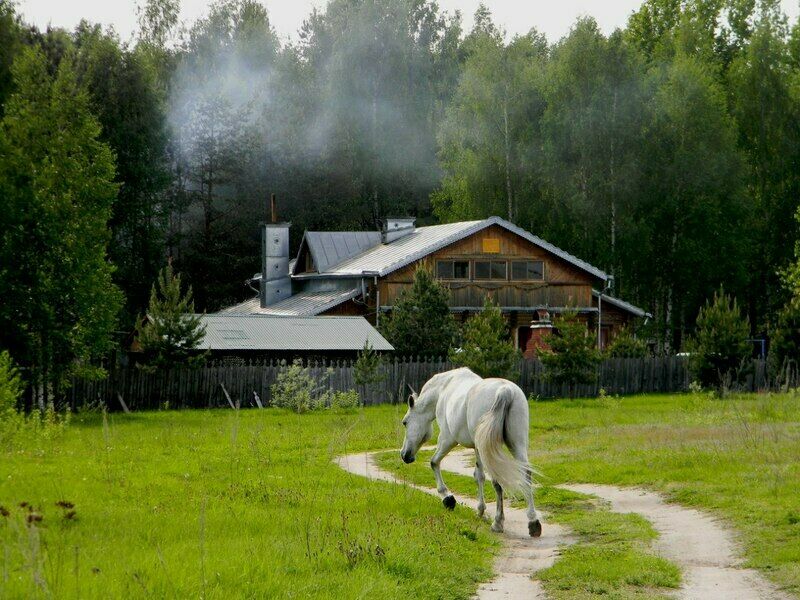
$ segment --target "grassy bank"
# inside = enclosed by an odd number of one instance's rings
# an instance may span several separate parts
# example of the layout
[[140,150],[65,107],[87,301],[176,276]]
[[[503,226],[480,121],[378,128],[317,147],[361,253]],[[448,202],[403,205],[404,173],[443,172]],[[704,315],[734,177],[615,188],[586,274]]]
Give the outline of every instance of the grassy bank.
[[162,412],[75,418],[61,435],[20,440],[0,452],[0,503],[9,514],[0,518],[0,598],[79,598],[184,597],[207,598],[275,597],[290,598],[467,598],[489,574],[495,540],[470,510],[444,513],[436,499],[386,483],[372,483],[345,473],[329,462],[335,454],[398,445],[400,415],[394,406],[356,412],[296,415],[277,410]]

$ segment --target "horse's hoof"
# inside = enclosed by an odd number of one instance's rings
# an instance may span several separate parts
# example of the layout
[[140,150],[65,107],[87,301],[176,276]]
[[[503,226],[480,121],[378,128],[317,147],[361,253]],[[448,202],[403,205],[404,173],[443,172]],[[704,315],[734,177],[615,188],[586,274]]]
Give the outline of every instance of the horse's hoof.
[[491,526],[491,531],[498,533],[503,533],[504,531],[504,527],[502,523],[493,522]]
[[529,521],[529,533],[531,537],[540,537],[542,533],[542,527],[541,523],[538,519],[535,521]]
[[453,495],[448,495],[443,499],[443,503],[446,508],[450,510],[454,509],[456,505],[456,501]]

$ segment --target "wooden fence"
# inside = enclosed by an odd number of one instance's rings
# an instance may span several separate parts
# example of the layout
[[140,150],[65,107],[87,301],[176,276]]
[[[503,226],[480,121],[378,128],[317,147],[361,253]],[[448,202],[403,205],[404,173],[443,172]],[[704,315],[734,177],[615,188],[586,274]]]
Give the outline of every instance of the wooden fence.
[[[284,366],[277,362],[253,362],[235,364],[209,363],[201,368],[165,370],[149,373],[133,367],[112,369],[106,379],[98,381],[75,380],[68,394],[73,407],[102,403],[112,409],[126,408],[136,410],[168,407],[172,408],[234,406],[269,406],[271,399],[271,386]],[[320,384],[320,388],[337,391],[358,390],[365,405],[402,402],[407,395],[407,384],[418,390],[432,375],[454,368],[447,360],[397,360],[381,365],[382,380],[378,383],[362,387],[355,384],[352,362],[312,363],[308,365],[311,374]],[[683,392],[689,389],[690,377],[686,359],[681,357],[659,357],[640,359],[607,359],[601,363],[596,384],[578,385],[571,391],[574,396],[596,396],[602,388],[608,394],[625,394]],[[568,385],[555,385],[545,377],[543,365],[538,360],[523,360],[520,364],[518,382],[526,395],[545,399],[571,395]],[[735,388],[745,391],[759,391],[778,387],[797,387],[800,383],[796,370],[784,382],[769,382],[764,360],[753,360]]]

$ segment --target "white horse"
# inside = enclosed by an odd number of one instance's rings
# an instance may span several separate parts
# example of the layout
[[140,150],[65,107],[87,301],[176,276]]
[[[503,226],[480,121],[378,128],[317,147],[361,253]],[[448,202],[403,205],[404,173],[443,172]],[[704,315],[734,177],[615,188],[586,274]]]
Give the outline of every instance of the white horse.
[[[523,392],[515,383],[499,378],[483,379],[466,367],[434,375],[423,387],[419,394],[412,392],[408,399],[408,410],[403,420],[406,432],[400,458],[406,463],[412,463],[423,443],[433,436],[433,419],[437,420],[440,431],[436,450],[430,462],[437,482],[437,489],[446,508],[454,509],[456,502],[443,480],[440,469],[441,460],[458,444],[475,450],[476,465],[474,475],[478,490],[478,512],[481,517],[485,510],[484,494],[485,470],[491,479],[497,496],[497,509],[491,529],[497,532],[503,532],[503,491],[521,491],[526,497],[530,536],[541,536],[542,526],[534,506],[530,465],[528,457],[529,423],[529,407]],[[503,451],[504,442],[510,451],[510,455]]]

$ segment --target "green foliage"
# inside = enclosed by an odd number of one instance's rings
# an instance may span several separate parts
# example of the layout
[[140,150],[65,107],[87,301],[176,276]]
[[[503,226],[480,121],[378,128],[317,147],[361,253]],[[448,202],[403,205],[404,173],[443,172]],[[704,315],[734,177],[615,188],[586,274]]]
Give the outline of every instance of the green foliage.
[[770,332],[770,341],[768,359],[769,372],[773,376],[779,376],[782,370],[788,367],[796,369],[800,366],[800,298],[796,297],[790,300],[777,315],[776,321]]
[[362,350],[358,354],[357,359],[354,364],[354,380],[357,385],[368,385],[380,382],[383,378],[380,368],[383,362],[381,357],[367,340]]
[[394,347],[397,355],[402,356],[427,357],[442,357],[447,355],[456,338],[457,326],[449,308],[449,291],[434,276],[429,266],[423,264],[414,273],[413,283],[410,289],[403,292],[395,303],[391,314],[381,320],[381,332]]
[[518,372],[520,352],[514,348],[508,334],[508,325],[499,308],[492,298],[487,295],[482,311],[469,319],[464,326],[461,347],[450,351],[450,359],[454,364],[467,367],[482,377],[498,377],[510,379],[516,379]]
[[15,366],[8,351],[2,351],[0,354],[0,419],[10,411],[17,411],[18,404],[24,390],[24,385],[18,370]]
[[690,353],[690,369],[694,378],[705,387],[720,387],[725,378],[734,374],[751,352],[751,347],[747,340],[749,336],[749,320],[741,315],[735,298],[730,298],[721,288],[700,311],[696,323],[696,334],[688,342],[687,349]]
[[341,391],[332,391],[325,382],[318,381],[312,376],[310,367],[304,367],[302,359],[296,359],[289,365],[283,367],[279,372],[275,382],[271,387],[271,406],[288,409],[296,413],[302,413],[329,408],[346,409],[357,408],[360,404],[360,398],[358,392],[354,390]]
[[37,48],[21,50],[13,65],[15,91],[7,100],[0,130],[0,296],[0,344],[9,349],[21,365],[30,369],[29,383],[35,388],[60,394],[73,374],[102,374],[92,364],[112,347],[112,337],[122,296],[110,277],[114,269],[105,258],[109,234],[107,226],[117,191],[113,153],[100,138],[101,128],[91,113],[86,90],[79,85],[71,57],[64,58],[51,76],[45,55]]
[[602,357],[596,346],[596,336],[587,330],[586,324],[579,319],[577,313],[572,311],[560,314],[554,321],[554,327],[557,332],[548,339],[551,350],[541,352],[539,356],[545,368],[545,375],[552,381],[562,384],[568,384],[571,396],[576,384],[586,384],[596,381],[597,375],[597,368]]
[[136,340],[143,354],[143,364],[149,369],[163,369],[183,366],[198,367],[205,361],[207,353],[197,350],[205,335],[205,328],[199,315],[194,314],[194,305],[191,285],[183,294],[180,274],[174,273],[170,262],[159,274],[157,282],[152,286],[147,315],[140,318],[138,323]]
[[647,354],[647,346],[644,341],[636,337],[630,329],[626,327],[619,331],[617,335],[608,345],[605,350],[605,354],[610,357],[617,358],[644,358]]

